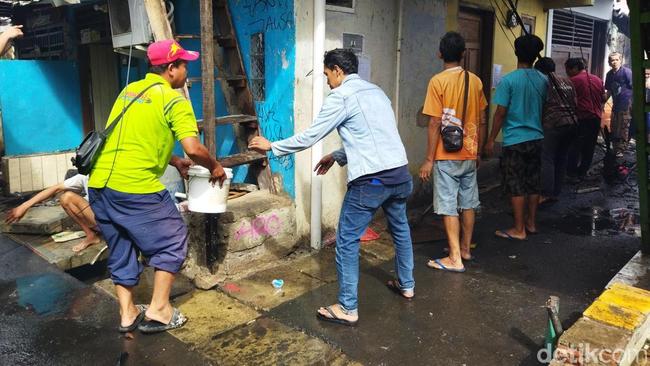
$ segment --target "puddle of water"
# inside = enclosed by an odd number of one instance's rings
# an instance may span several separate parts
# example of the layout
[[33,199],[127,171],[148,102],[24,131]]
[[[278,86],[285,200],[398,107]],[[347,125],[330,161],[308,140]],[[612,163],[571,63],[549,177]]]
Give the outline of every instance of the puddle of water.
[[15,280],[15,291],[9,296],[10,300],[14,302],[23,308],[28,309],[39,315],[55,315],[65,313],[71,300],[68,294],[77,289],[73,282],[65,280],[67,279],[54,273],[44,273],[46,274],[22,277]]
[[582,236],[613,236],[621,233],[636,234],[639,226],[639,215],[633,210],[624,208],[607,210],[597,207],[592,208],[583,208],[571,214],[562,217],[558,220],[547,220],[547,224],[567,234]]

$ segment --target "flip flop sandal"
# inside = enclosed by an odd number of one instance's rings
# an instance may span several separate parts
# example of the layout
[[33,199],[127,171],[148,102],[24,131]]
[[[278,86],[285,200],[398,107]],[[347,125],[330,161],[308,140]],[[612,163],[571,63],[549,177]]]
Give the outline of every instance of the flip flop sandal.
[[149,334],[163,332],[168,330],[180,328],[186,323],[188,319],[176,308],[174,308],[171,320],[168,324],[153,320],[146,320],[141,323],[138,328],[141,332],[145,334]]
[[407,297],[409,296],[405,296],[404,291],[401,290],[399,286],[399,282],[396,280],[389,280],[386,284],[386,285],[390,290],[399,295],[403,298],[410,301],[411,299],[412,301],[415,296],[415,294],[412,295],[414,296]]
[[467,270],[465,268],[459,269],[455,269],[446,267],[441,261],[440,259],[434,259],[433,262],[439,266],[440,267],[436,267],[429,263],[432,262],[430,261],[425,265],[430,268],[437,270],[449,272],[458,273],[463,273]]
[[498,238],[513,241],[527,241],[527,238],[522,238],[524,239],[518,238],[516,238],[512,236],[504,230],[498,230],[493,234]]
[[139,304],[135,306],[139,311],[139,313],[131,325],[125,327],[120,325],[117,330],[121,333],[124,333],[133,332],[140,324],[144,319],[145,317],[145,313],[148,306]]
[[358,322],[358,320],[353,322],[343,319],[337,317],[333,311],[332,312],[331,306],[324,307],[328,312],[330,315],[330,317],[321,314],[321,313],[317,312],[317,318],[320,320],[337,324],[349,326],[356,326]]

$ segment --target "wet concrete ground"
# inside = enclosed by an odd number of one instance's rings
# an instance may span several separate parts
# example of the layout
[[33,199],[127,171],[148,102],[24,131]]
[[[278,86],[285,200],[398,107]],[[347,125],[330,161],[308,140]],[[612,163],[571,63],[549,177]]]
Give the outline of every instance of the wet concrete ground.
[[5,365],[203,365],[211,364],[199,354],[189,351],[189,346],[167,334],[146,337],[135,332],[129,337],[122,337],[116,330],[118,323],[117,305],[114,299],[99,290],[85,284],[49,264],[24,247],[9,240],[4,236],[0,236],[0,313],[0,364]]
[[[539,234],[522,243],[495,238],[493,230],[507,228],[512,222],[506,199],[495,189],[481,196],[482,208],[475,229],[475,261],[466,264],[467,272],[463,274],[444,273],[428,269],[425,264],[428,259],[444,256],[445,242],[439,231],[440,221],[431,214],[412,230],[417,239],[415,250],[416,299],[408,303],[388,290],[383,284],[393,277],[391,241],[380,220],[372,225],[381,235],[380,240],[362,244],[359,327],[351,328],[321,322],[316,319],[316,308],[336,302],[337,289],[333,249],[325,249],[316,255],[293,260],[242,279],[225,282],[215,291],[193,291],[180,283],[172,301],[191,319],[184,328],[165,334],[150,336],[135,334],[133,339],[120,337],[114,329],[117,322],[117,306],[111,295],[111,284],[101,281],[93,288],[48,265],[24,248],[0,236],[0,315],[5,322],[0,329],[0,364],[85,365],[89,363],[115,365],[122,354],[129,352],[123,365],[182,365],[205,364],[242,365],[412,365],[538,365],[536,354],[543,344],[547,321],[546,313],[542,306],[551,294],[561,298],[560,317],[565,327],[571,326],[617,272],[638,251],[639,239],[633,234],[638,202],[636,190],[626,183],[608,187],[597,180],[569,187],[559,203],[540,211]],[[280,292],[272,288],[271,280],[283,278],[286,283]],[[582,194],[572,193],[586,186],[598,186],[600,190]],[[147,299],[148,290],[145,279],[138,295],[142,301]],[[102,271],[83,279],[93,284]],[[413,208],[416,216],[423,208]]]

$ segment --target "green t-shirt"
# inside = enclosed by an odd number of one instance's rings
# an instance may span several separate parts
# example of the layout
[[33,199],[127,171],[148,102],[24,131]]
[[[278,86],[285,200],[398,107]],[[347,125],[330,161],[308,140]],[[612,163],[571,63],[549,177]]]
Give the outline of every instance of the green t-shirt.
[[166,187],[158,180],[163,174],[171,157],[175,141],[198,136],[198,129],[191,103],[176,91],[159,75],[148,73],[144,79],[130,84],[120,93],[111,111],[108,121],[111,123],[127,104],[149,85],[156,83],[163,83],[149,89],[131,106],[108,138],[91,172],[88,187],[93,188],[107,187],[124,193],[143,194],[158,192]]

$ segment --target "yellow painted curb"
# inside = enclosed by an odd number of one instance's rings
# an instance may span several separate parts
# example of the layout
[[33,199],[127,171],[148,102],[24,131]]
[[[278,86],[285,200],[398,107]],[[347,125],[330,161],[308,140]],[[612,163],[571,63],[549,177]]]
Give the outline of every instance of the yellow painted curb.
[[584,312],[584,316],[603,323],[629,330],[633,330],[639,327],[645,320],[650,311],[650,292],[630,286],[617,283],[602,293],[596,301]]

